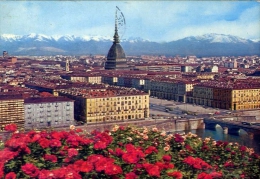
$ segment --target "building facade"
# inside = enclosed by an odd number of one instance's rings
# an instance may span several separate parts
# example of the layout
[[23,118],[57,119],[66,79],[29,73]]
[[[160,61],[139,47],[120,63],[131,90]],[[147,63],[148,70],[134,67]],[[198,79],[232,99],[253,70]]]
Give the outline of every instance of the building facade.
[[196,104],[209,106],[209,107],[225,109],[230,110],[237,110],[260,109],[260,83],[256,81],[244,80],[238,81],[210,81],[195,85],[193,91],[193,102]]
[[24,125],[25,129],[39,128],[54,127],[64,127],[69,126],[74,123],[74,101],[70,99],[63,97],[49,97],[45,98],[31,98],[25,99],[24,104],[24,115],[25,121]]
[[0,123],[1,129],[3,129],[5,125],[12,123],[16,124],[18,128],[23,128],[24,122],[24,100],[22,96],[23,95],[1,95],[0,98]]
[[71,99],[75,100],[75,119],[79,121],[83,121],[87,123],[96,123],[114,121],[124,121],[131,120],[149,118],[149,96],[147,93],[133,89],[130,89],[115,87],[110,89],[88,90],[83,89],[79,88],[67,89],[60,90],[59,93],[62,96],[66,96]]
[[101,84],[102,80],[102,76],[100,75],[96,75],[80,74],[68,74],[64,75],[61,75],[61,78],[75,82],[84,82],[96,84]]

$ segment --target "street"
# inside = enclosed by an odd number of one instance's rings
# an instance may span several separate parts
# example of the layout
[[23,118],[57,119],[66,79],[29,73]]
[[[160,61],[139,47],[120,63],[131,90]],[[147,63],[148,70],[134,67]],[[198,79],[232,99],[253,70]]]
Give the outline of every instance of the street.
[[150,118],[155,119],[155,118],[159,119],[172,118],[184,118],[188,119],[195,118],[207,117],[211,115],[214,115],[215,113],[219,115],[229,115],[227,114],[231,112],[228,110],[220,109],[216,109],[204,106],[194,105],[192,104],[179,102],[161,99],[150,97]]

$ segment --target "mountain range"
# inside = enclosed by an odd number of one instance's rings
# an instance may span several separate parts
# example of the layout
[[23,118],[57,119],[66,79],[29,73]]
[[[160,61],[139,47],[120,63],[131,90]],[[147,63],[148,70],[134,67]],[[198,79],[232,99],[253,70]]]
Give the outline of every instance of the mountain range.
[[[260,41],[255,41],[241,38],[236,36],[220,34],[215,34],[211,33],[200,36],[192,36],[174,41],[160,43],[138,38],[121,39],[121,44],[127,55],[160,55],[173,56],[177,55],[184,56],[190,55],[203,56],[235,56],[256,55],[260,55]],[[72,35],[60,36],[50,36],[39,34],[31,34],[22,36],[9,34],[0,35],[0,51],[8,51],[9,55],[13,56],[18,55],[80,55],[97,54],[106,55],[113,42],[112,37],[96,36],[83,36],[81,37]]]

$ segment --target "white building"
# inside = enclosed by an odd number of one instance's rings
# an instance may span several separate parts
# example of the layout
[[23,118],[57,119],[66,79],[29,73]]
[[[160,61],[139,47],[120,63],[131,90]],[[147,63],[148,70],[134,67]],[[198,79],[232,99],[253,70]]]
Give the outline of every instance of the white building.
[[24,103],[25,115],[25,129],[39,128],[54,127],[62,127],[69,126],[74,123],[74,101],[68,98],[64,97],[47,97],[43,98],[31,98],[25,99]]

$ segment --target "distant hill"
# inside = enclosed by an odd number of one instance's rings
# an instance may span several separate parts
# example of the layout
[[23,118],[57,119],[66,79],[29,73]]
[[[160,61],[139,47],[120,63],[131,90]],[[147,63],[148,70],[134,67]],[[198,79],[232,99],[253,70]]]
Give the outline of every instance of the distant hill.
[[[174,41],[161,43],[148,41],[141,38],[135,38],[123,39],[121,43],[127,55],[140,55],[144,54],[151,55],[166,55],[173,56],[178,55],[185,56],[189,55],[204,56],[231,56],[260,55],[260,42],[247,39],[243,39],[235,36],[220,34],[215,34],[207,34],[200,36],[193,36]],[[61,36],[48,36],[40,34],[32,34],[21,36],[9,34],[4,34],[0,36],[0,51],[7,51],[11,55],[75,55],[98,54],[106,55],[112,43],[113,39],[109,37],[97,36],[88,36],[78,37],[73,35]]]

